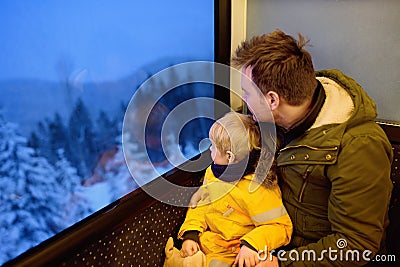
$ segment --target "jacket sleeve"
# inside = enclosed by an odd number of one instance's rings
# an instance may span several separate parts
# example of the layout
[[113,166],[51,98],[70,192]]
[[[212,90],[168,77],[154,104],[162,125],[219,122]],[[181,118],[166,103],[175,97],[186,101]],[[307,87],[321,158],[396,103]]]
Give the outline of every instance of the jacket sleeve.
[[[185,220],[180,229],[178,234],[178,238],[182,238],[183,234],[187,231],[198,231],[199,233],[203,233],[207,228],[206,220],[205,219],[205,215],[207,211],[209,206],[208,202],[210,201],[207,197],[206,199],[202,200],[200,200],[195,208],[190,208],[189,206],[186,216]],[[206,189],[203,185],[202,188],[202,194],[207,194]]]
[[[280,266],[354,266],[363,265],[373,258],[379,249],[385,225],[385,218],[390,197],[392,186],[390,179],[390,168],[392,157],[392,151],[390,145],[382,135],[363,135],[350,137],[347,142],[343,144],[337,160],[337,164],[327,167],[327,175],[331,182],[332,187],[328,205],[328,218],[331,224],[331,228],[333,233],[311,244],[297,248],[282,255],[280,262]],[[314,253],[317,261],[311,261],[307,258],[310,253]]]
[[272,190],[264,189],[260,192],[255,192],[258,196],[251,196],[247,205],[247,211],[256,228],[251,231],[242,237],[241,240],[245,241],[258,251],[262,250],[265,251],[269,251],[289,243],[292,232],[292,223],[282,202],[281,195],[278,187],[276,190]]

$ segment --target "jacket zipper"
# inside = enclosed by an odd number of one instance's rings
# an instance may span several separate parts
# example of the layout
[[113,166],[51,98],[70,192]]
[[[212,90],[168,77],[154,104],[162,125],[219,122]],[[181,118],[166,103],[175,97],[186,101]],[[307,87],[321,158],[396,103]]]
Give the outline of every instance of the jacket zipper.
[[238,211],[237,212],[250,218],[250,215],[249,215],[245,212],[239,209],[234,207],[229,204],[227,206],[228,210],[222,215],[225,217],[227,216],[234,211]]
[[303,201],[303,197],[306,186],[308,183],[308,178],[311,172],[311,167],[308,167],[306,171],[303,175],[302,178],[303,178],[303,182],[298,199],[299,202],[301,203]]

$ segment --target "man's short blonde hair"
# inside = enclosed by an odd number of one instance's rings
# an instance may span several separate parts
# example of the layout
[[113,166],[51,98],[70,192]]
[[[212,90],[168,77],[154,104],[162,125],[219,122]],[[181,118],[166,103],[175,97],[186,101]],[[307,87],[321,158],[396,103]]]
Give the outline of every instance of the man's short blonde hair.
[[211,127],[209,132],[209,136],[219,151],[223,154],[230,150],[235,156],[235,161],[239,161],[243,159],[254,149],[260,149],[260,130],[250,115],[246,115],[235,112],[229,112],[220,119],[215,122]]

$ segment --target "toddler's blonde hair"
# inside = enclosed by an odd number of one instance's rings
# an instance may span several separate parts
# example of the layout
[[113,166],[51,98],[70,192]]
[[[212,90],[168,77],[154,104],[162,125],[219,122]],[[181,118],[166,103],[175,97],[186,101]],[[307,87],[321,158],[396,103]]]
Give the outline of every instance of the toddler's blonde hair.
[[209,134],[210,138],[214,143],[217,149],[223,154],[231,150],[235,157],[235,162],[242,160],[254,149],[260,149],[260,144],[261,140],[260,135],[260,130],[250,115],[246,115],[235,112],[229,112],[213,124],[210,129]]

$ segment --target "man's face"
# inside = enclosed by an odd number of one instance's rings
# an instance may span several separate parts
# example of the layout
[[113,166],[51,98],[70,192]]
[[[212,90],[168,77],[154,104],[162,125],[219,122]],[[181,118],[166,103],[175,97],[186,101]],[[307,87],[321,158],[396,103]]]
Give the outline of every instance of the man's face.
[[269,106],[265,96],[264,96],[260,90],[252,81],[252,67],[242,68],[241,86],[243,91],[242,96],[243,101],[247,104],[248,108],[253,115],[254,120],[261,122],[273,122],[273,117]]

